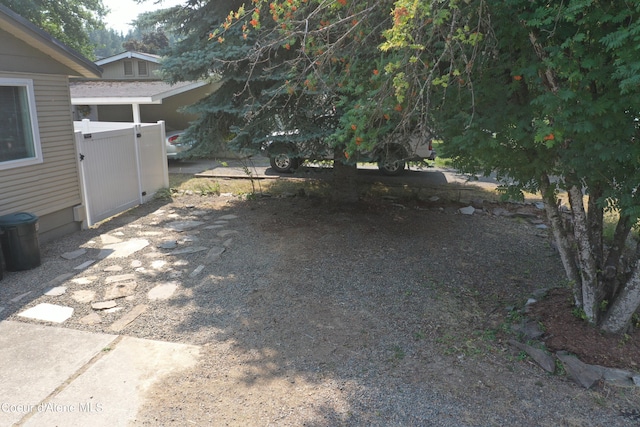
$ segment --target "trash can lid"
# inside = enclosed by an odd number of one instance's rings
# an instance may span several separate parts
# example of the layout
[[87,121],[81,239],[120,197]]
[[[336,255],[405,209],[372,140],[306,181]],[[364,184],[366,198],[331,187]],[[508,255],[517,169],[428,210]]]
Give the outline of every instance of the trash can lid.
[[24,212],[17,213],[7,215],[0,216],[0,227],[7,226],[12,226],[36,222],[39,218],[35,215],[30,213]]

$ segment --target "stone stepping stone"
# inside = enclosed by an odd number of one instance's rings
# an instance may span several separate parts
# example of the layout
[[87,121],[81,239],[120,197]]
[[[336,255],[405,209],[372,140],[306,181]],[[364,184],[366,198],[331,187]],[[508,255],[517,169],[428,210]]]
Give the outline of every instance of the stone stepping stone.
[[108,272],[116,272],[124,270],[122,269],[124,268],[118,265],[113,265],[115,266],[110,266],[104,269],[103,271]]
[[156,260],[151,262],[151,268],[158,270],[163,268],[167,263],[166,261],[162,260]]
[[120,311],[124,309],[123,307],[118,306],[116,307],[112,307],[114,308],[107,309],[102,312],[106,313],[114,313]]
[[219,225],[224,225],[228,224],[228,221],[224,220],[218,220],[214,221],[214,224]]
[[233,241],[233,239],[231,238],[226,240],[225,240],[222,245],[226,248],[230,247]]
[[205,261],[214,261],[218,259],[225,251],[227,249],[224,247],[212,247],[208,252],[205,258]]
[[96,302],[91,304],[92,309],[97,310],[105,310],[117,306],[117,303],[114,301],[102,301],[100,302]]
[[239,234],[239,232],[235,230],[223,230],[217,233],[217,236],[221,238],[225,238],[234,235]]
[[87,285],[93,283],[96,279],[97,281],[97,276],[89,276],[85,277],[72,279],[72,282],[81,285]]
[[178,279],[182,277],[183,276],[183,272],[181,271],[171,271],[168,276],[171,279]]
[[75,267],[74,266],[74,270],[83,270],[87,268],[94,263],[95,263],[95,260],[89,260],[85,262]]
[[142,266],[143,265],[142,261],[136,260],[132,260],[130,265],[131,265],[132,268],[137,268]]
[[102,257],[102,259],[111,258],[125,258],[139,251],[149,245],[149,241],[145,239],[131,239],[123,242],[106,245],[104,247],[101,251],[99,257]]
[[60,296],[65,294],[66,293],[67,287],[63,286],[58,286],[60,287],[55,287],[50,289],[43,294],[46,296]]
[[187,243],[191,243],[196,242],[200,240],[197,236],[189,235],[187,236],[185,236],[178,241],[178,243],[182,244]]
[[106,284],[110,284],[118,282],[127,281],[131,281],[135,279],[135,275],[133,273],[130,273],[126,274],[114,276],[106,277],[105,282]]
[[94,325],[102,323],[102,319],[98,313],[94,312],[91,313],[79,319],[79,323],[87,325]]
[[189,261],[182,259],[180,259],[173,263],[174,266],[180,267],[187,266],[189,263]]
[[108,245],[122,242],[122,240],[116,237],[106,234],[104,234],[100,236],[101,241],[103,245]]
[[231,214],[226,214],[228,215],[224,215],[218,218],[218,220],[228,220],[237,219],[238,217],[238,216]]
[[167,300],[172,297],[175,292],[178,288],[178,284],[175,282],[169,282],[158,285],[150,290],[147,294],[148,300]]
[[31,319],[57,323],[62,323],[68,319],[73,315],[74,309],[70,307],[63,306],[45,303],[41,303],[33,307],[18,314],[18,316]]
[[200,226],[205,223],[201,221],[175,221],[165,225],[165,228],[178,232],[183,232]]
[[79,290],[74,292],[71,296],[71,298],[80,303],[89,303],[95,300],[96,294],[96,292],[92,290]]
[[110,326],[111,331],[119,332],[132,322],[143,313],[147,310],[148,306],[146,305],[137,305],[129,312],[124,315]]
[[157,245],[157,248],[164,249],[174,249],[177,247],[178,243],[176,240],[171,240],[169,241],[164,241]]
[[200,274],[204,268],[206,266],[202,265],[200,265],[194,269],[189,275],[190,278],[194,278]]
[[206,226],[203,228],[209,230],[214,229],[220,229],[224,228],[224,225],[208,225],[210,226]]
[[82,248],[75,251],[63,253],[61,257],[68,260],[72,260],[81,256],[87,253],[86,249]]
[[192,246],[187,248],[179,249],[175,250],[169,253],[171,255],[176,255],[189,254],[204,251],[208,249],[207,247],[199,246]]
[[[145,236],[159,236],[164,234],[163,232],[155,231],[147,231],[140,233]],[[156,224],[150,224],[153,225],[158,225]]]
[[106,290],[104,296],[103,300],[113,300],[129,296],[134,295],[138,284],[134,281],[128,281],[126,282],[119,282],[115,283],[112,287]]

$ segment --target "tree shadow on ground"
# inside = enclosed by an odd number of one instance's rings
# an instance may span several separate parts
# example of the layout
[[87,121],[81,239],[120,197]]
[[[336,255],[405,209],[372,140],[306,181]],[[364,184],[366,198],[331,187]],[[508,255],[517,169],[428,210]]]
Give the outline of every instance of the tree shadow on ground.
[[[554,387],[536,386],[544,374],[532,373],[499,344],[486,341],[486,332],[501,327],[508,306],[521,306],[535,289],[556,287],[563,278],[558,258],[551,250],[546,236],[527,222],[484,214],[460,216],[457,202],[438,203],[413,199],[369,200],[358,204],[336,205],[305,190],[305,197],[271,197],[237,202],[211,214],[238,216],[229,226],[239,232],[219,259],[205,264],[204,274],[194,280],[182,280],[185,291],[168,302],[166,310],[154,313],[157,323],[185,342],[203,345],[203,357],[198,368],[152,389],[142,419],[162,421],[164,425],[180,425],[188,416],[166,422],[176,415],[175,406],[198,422],[232,425],[460,425],[526,424],[526,420],[554,424],[577,412],[580,417],[612,421],[616,416],[593,405],[587,396],[562,379],[547,378]],[[548,403],[533,409],[527,401],[563,402],[551,411]],[[150,339],[163,336],[161,331],[149,334]]]

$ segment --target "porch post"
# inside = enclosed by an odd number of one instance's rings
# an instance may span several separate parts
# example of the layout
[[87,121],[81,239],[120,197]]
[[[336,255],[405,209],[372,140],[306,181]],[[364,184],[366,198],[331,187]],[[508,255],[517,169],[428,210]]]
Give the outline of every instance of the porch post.
[[135,103],[133,105],[132,103],[133,118],[133,122],[137,124],[137,123],[141,123],[140,109],[140,105]]

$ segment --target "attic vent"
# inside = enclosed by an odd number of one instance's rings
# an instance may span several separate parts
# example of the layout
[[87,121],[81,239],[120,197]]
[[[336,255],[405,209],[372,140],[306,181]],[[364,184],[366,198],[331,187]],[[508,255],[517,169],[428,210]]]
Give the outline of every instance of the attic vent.
[[148,70],[147,63],[142,61],[138,61],[138,74],[141,76],[147,76],[148,74]]
[[124,75],[127,76],[133,76],[133,62],[131,61],[123,61],[124,67]]

